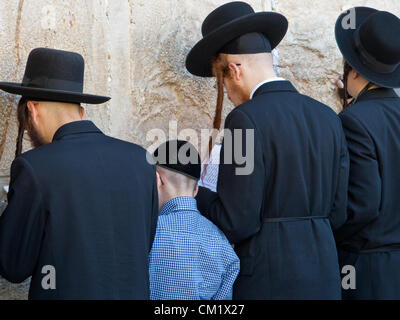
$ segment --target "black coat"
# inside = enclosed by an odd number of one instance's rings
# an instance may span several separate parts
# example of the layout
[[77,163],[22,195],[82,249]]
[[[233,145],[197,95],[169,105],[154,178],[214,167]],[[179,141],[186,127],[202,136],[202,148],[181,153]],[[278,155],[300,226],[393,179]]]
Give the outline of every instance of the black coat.
[[335,233],[339,249],[340,265],[353,265],[356,269],[356,278],[357,290],[344,290],[344,297],[350,299],[400,299],[400,146],[400,99],[392,89],[381,88],[368,91],[359,98],[356,104],[348,108],[340,114],[347,139],[351,162],[350,166],[348,220],[346,224]]
[[[10,190],[8,196],[9,203],[0,220],[0,274],[9,281],[19,283],[32,276],[29,299],[149,299],[148,254],[152,245],[157,221],[158,205],[154,167],[147,163],[145,150],[138,146],[106,136],[91,121],[79,121],[64,125],[56,132],[52,143],[28,152],[17,158],[12,164]],[[42,274],[43,266],[52,265],[56,271],[56,290],[43,290],[41,282],[48,273]]]
[[[218,185],[218,195],[202,187],[198,196],[200,210],[219,227],[235,245],[235,249],[241,261],[241,270],[234,289],[234,299],[341,299],[341,284],[336,247],[331,226],[337,227],[343,224],[346,219],[347,190],[349,163],[346,143],[339,118],[330,108],[308,97],[302,95],[287,81],[278,81],[265,84],[257,90],[253,99],[233,110],[226,119],[225,129],[255,129],[254,171],[251,175],[235,176],[235,170],[240,164],[220,165]],[[222,164],[226,150],[225,138],[221,156]]]

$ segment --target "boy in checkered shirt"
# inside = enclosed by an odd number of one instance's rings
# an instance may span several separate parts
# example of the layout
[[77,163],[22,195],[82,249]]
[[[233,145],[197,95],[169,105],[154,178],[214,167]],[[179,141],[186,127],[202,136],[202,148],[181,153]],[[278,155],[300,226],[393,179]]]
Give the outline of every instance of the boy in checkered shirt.
[[149,259],[150,277],[151,300],[232,300],[232,289],[240,268],[240,262],[228,240],[218,228],[198,211],[195,196],[197,192],[201,168],[199,155],[194,146],[187,141],[167,141],[154,152],[154,157],[157,167],[157,180],[160,212],[156,235]]

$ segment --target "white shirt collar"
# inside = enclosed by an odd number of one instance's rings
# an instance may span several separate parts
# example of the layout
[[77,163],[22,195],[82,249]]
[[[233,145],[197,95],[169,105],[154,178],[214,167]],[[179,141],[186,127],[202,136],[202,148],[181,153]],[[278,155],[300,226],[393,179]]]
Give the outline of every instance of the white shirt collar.
[[277,81],[287,81],[283,78],[279,77],[272,77],[274,78],[270,78],[264,81],[263,81],[256,86],[251,93],[250,97],[250,101],[252,99],[256,91],[263,85],[270,82]]

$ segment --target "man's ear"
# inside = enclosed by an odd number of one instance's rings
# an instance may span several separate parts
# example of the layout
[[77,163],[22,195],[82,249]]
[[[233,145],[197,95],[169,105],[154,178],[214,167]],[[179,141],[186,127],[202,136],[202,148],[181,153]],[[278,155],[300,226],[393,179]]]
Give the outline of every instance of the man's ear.
[[199,185],[197,183],[193,193],[193,197],[196,197],[198,193],[199,189]]
[[158,189],[162,187],[163,184],[162,179],[159,173],[156,171],[157,183],[157,187]]
[[85,110],[81,105],[80,108],[80,116],[83,121],[85,118]]
[[242,73],[241,75],[241,70],[237,64],[233,63],[229,63],[229,65],[228,66],[232,76],[236,81],[239,81],[241,79]]
[[354,80],[356,80],[360,76],[358,72],[353,69],[350,71],[350,72],[349,76]]
[[38,123],[39,109],[39,102],[32,101],[28,101],[27,103],[27,107],[28,109],[33,123],[36,124]]

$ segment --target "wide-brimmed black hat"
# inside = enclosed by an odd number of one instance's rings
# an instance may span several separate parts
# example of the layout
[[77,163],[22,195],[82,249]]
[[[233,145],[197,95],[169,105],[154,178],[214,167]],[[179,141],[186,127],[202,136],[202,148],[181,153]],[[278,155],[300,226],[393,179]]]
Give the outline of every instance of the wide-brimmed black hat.
[[84,59],[80,54],[66,51],[44,48],[37,48],[30,52],[26,66],[24,77],[22,83],[0,82],[0,89],[10,93],[20,95],[34,99],[38,99],[46,101],[55,101],[71,103],[101,104],[111,99],[109,97],[87,94],[83,94],[84,74]]
[[177,140],[171,140],[166,142],[161,145],[155,150],[153,154],[156,165],[157,165],[184,175],[196,180],[200,180],[201,170],[201,162],[199,154],[196,148],[192,144],[187,141]]
[[[284,37],[288,28],[288,20],[282,15],[275,12],[262,12],[256,13],[250,5],[244,2],[230,2],[216,9],[208,15],[202,25],[202,31],[203,39],[198,42],[189,53],[186,60],[186,67],[189,72],[195,75],[203,77],[212,77],[212,58],[218,54],[222,48],[232,41],[246,34],[257,33],[264,35],[269,42],[269,52],[275,48],[281,41]],[[256,53],[264,51],[250,50],[240,53]]]
[[340,50],[344,58],[352,68],[369,81],[375,84],[383,87],[392,88],[400,87],[400,19],[391,13],[384,11],[380,11],[366,7],[355,7],[341,14],[336,22],[335,31],[336,40]]

